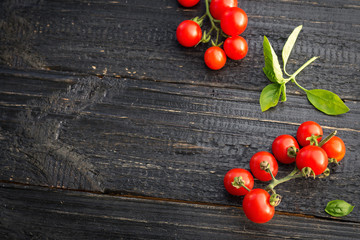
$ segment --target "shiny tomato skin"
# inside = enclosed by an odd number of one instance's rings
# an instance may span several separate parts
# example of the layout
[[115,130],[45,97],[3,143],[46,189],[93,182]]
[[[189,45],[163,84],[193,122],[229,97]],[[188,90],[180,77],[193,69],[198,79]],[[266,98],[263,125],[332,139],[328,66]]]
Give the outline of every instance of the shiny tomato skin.
[[[321,135],[323,135],[323,131],[320,125],[317,123],[313,121],[306,121],[300,125],[297,131],[296,138],[299,144],[303,147],[310,145],[310,141],[308,140],[306,140],[306,138],[311,136],[312,135],[316,136]],[[321,137],[317,139],[319,143],[321,141]]]
[[273,218],[275,211],[275,207],[271,206],[270,203],[270,196],[268,192],[262,189],[253,189],[247,194],[245,196],[243,200],[243,209],[248,219],[256,223],[263,223],[267,222]]
[[221,28],[225,34],[232,36],[235,36],[240,34],[244,32],[247,26],[248,20],[247,13],[246,15],[245,11],[240,8],[236,7],[234,7],[227,9],[223,14],[220,23]]
[[346,152],[346,148],[344,143],[342,139],[336,136],[334,136],[322,146],[322,149],[324,149],[328,156],[328,158],[333,158],[337,160],[338,162],[342,160],[344,157]]
[[178,25],[176,32],[176,36],[179,43],[183,46],[188,47],[192,47],[199,43],[202,37],[202,32],[200,26],[195,22],[191,20],[185,20]]
[[271,174],[265,171],[266,170],[261,170],[260,167],[261,162],[266,161],[270,164],[270,169],[274,176],[274,177],[277,175],[278,171],[278,164],[274,156],[270,153],[265,151],[261,151],[254,154],[250,160],[250,167],[251,171],[255,178],[256,178],[261,181],[268,181],[272,179]]
[[210,8],[210,12],[213,18],[220,20],[223,13],[229,8],[233,7],[237,7],[238,3],[237,0],[211,0],[209,8]]
[[178,0],[179,3],[184,7],[192,7],[196,5],[200,0]]
[[314,171],[315,175],[319,175],[323,173],[326,169],[328,165],[328,158],[327,154],[324,149],[320,147],[312,145],[308,145],[300,150],[297,154],[296,159],[296,165],[299,170],[301,170],[305,167],[309,167]]
[[224,50],[227,56],[231,59],[235,60],[239,60],[245,57],[248,51],[248,45],[246,41],[243,37],[239,36],[232,36],[234,37],[227,38],[224,43]]
[[293,136],[284,134],[279,136],[275,138],[272,144],[272,152],[275,158],[280,162],[285,164],[289,164],[295,162],[295,157],[293,158],[288,156],[287,151],[289,147],[293,147],[294,146],[298,149],[299,149],[299,145],[294,137]]
[[224,50],[219,47],[215,46],[211,46],[213,47],[208,48],[205,53],[204,58],[205,63],[209,68],[213,70],[218,70],[225,66],[226,60],[226,55],[224,51]]
[[252,189],[254,185],[254,181],[253,177],[250,172],[244,169],[240,168],[235,168],[230,170],[226,173],[226,174],[224,178],[224,184],[225,188],[230,194],[238,196],[246,195],[248,192],[245,188],[241,187],[239,189],[233,186],[232,185],[232,181],[233,183],[235,177],[237,177],[241,176],[243,181],[244,181],[245,186],[251,190]]

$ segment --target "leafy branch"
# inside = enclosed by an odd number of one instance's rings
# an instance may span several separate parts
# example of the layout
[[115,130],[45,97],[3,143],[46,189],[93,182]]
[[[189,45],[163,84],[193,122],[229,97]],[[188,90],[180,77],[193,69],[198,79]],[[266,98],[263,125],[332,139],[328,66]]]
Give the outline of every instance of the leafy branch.
[[[283,70],[280,66],[278,58],[269,41],[266,36],[264,36],[263,47],[265,66],[263,70],[268,79],[272,82],[263,89],[260,96],[260,105],[263,112],[272,107],[274,107],[278,104],[279,98],[282,102],[286,101],[286,84],[290,81],[294,83],[298,87],[305,92],[310,103],[316,108],[322,112],[329,115],[339,115],[347,112],[349,109],[340,98],[338,95],[327,90],[317,89],[308,90],[300,85],[296,80],[296,76],[309,65],[319,57],[313,57],[304,64],[296,71],[292,74],[289,74],[286,70],[286,66],[292,50],[299,34],[303,26],[301,25],[296,27],[288,38],[282,50]],[[287,77],[288,78],[284,78],[283,71]]]

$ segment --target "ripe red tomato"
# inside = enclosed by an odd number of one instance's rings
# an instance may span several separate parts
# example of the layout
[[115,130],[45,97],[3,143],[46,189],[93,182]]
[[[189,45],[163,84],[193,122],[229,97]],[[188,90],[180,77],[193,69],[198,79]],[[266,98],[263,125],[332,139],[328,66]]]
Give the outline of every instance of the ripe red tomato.
[[240,34],[243,33],[247,26],[248,20],[247,14],[241,8],[235,7],[234,7],[227,9],[223,14],[220,23],[221,28],[225,34],[232,36],[235,36]]
[[328,158],[333,158],[337,160],[338,162],[344,158],[346,152],[346,148],[344,143],[341,138],[337,137],[338,136],[334,136],[322,146],[322,150],[323,148],[327,154]]
[[205,63],[210,69],[217,70],[221,69],[225,64],[226,62],[226,57],[225,53],[221,48],[216,46],[212,46],[206,50],[204,57]]
[[260,169],[260,165],[263,161],[267,161],[270,165],[270,169],[274,176],[274,177],[277,175],[278,171],[278,164],[276,160],[272,154],[268,152],[262,151],[254,154],[250,160],[250,168],[255,178],[259,179],[261,181],[268,181],[272,179],[270,173],[266,172],[267,171]]
[[243,187],[239,188],[234,187],[231,182],[233,182],[235,177],[239,177],[241,176],[245,186],[251,190],[252,189],[254,185],[254,181],[253,177],[250,172],[244,169],[239,168],[236,168],[229,170],[226,174],[224,178],[224,184],[225,188],[230,194],[239,196],[248,194],[248,190]]
[[289,164],[295,161],[295,157],[289,157],[288,154],[288,148],[293,146],[297,149],[299,149],[299,146],[295,138],[289,135],[281,135],[277,137],[276,137],[272,144],[272,152],[277,160],[285,164]]
[[[313,121],[306,121],[300,125],[297,131],[296,137],[299,144],[304,147],[310,144],[310,140],[306,140],[306,138],[312,136],[312,135],[316,136],[323,135],[323,131],[320,125],[317,123]],[[317,139],[319,143],[321,139],[321,137]]]
[[188,47],[192,47],[196,45],[201,40],[202,36],[202,32],[200,26],[195,22],[191,20],[186,20],[182,22],[181,22],[177,28],[176,32],[176,36],[179,43],[183,46]]
[[327,154],[324,149],[320,147],[312,145],[308,145],[300,150],[297,154],[296,159],[296,165],[299,170],[301,170],[305,167],[309,167],[314,171],[315,175],[318,175],[323,173],[326,169],[328,165],[328,158]]
[[192,7],[196,5],[200,0],[178,0],[178,1],[182,6],[187,7]]
[[238,3],[237,0],[212,0],[210,3],[210,12],[213,18],[220,20],[223,13],[229,8],[233,7],[237,7]]
[[256,223],[263,223],[267,222],[273,218],[275,211],[275,207],[271,206],[270,203],[270,196],[268,192],[262,189],[253,189],[247,194],[245,196],[243,200],[243,209],[248,219]]
[[235,60],[239,60],[245,57],[248,51],[248,45],[246,41],[243,37],[239,36],[235,36],[233,37],[227,38],[224,43],[224,50],[227,56],[232,59]]

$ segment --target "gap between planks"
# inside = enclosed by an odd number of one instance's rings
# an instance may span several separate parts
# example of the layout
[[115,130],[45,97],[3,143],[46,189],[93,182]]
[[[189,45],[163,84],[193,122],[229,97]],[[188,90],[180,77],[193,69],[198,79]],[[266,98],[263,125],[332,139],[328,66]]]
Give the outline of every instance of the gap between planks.
[[[144,107],[138,106],[132,106],[132,108],[145,109],[156,111],[170,112],[181,113],[185,113],[191,115],[199,115],[217,117],[224,117],[234,119],[246,120],[251,121],[268,122],[273,123],[286,124],[290,125],[299,126],[302,124],[293,122],[276,120],[270,119],[265,119],[250,117],[239,116],[218,114],[213,112],[193,112],[178,110],[159,108]],[[344,131],[355,132],[360,133],[360,130],[353,129],[349,128],[343,128],[326,126],[322,126],[323,129],[338,130]],[[99,114],[87,111],[87,112],[82,111],[81,114],[88,115],[97,115],[101,116],[101,114]],[[129,117],[124,116],[118,117],[120,116],[112,115],[105,115],[108,117],[119,118],[123,118],[125,119]]]
[[[105,77],[119,79],[128,79],[137,81],[141,81],[156,82],[168,84],[185,85],[214,88],[213,87],[222,89],[239,90],[244,90],[256,92],[261,92],[261,90],[254,88],[249,87],[247,88],[232,84],[224,83],[202,82],[197,82],[189,80],[181,81],[181,82],[163,79],[159,80],[151,77],[145,76],[136,76],[124,74],[120,75],[116,74],[99,74],[88,72],[73,72],[75,71],[67,72],[60,72],[51,68],[47,67],[46,70],[37,71],[33,69],[29,69],[29,71],[25,71],[21,69],[9,69],[0,67],[0,75],[5,74],[3,75],[18,77],[35,78],[37,77],[41,80],[52,80],[58,82],[62,82],[67,83],[71,85],[77,83],[76,78],[83,78],[92,76],[101,79]],[[288,91],[287,94],[296,96],[301,95],[306,95],[296,92]],[[341,99],[352,101],[357,101],[356,99],[348,98],[345,96]],[[68,73],[68,79],[63,77],[67,75]],[[57,75],[63,79],[56,78]]]
[[[185,204],[203,206],[229,208],[234,208],[242,211],[243,209],[242,207],[233,205],[222,204],[206,202],[194,201],[190,201],[177,199],[167,198],[154,197],[129,194],[124,194],[114,191],[110,191],[105,189],[104,191],[105,192],[74,189],[51,186],[29,184],[4,180],[0,180],[0,183],[4,184],[15,185],[26,187],[32,187],[51,190],[58,190],[75,192],[92,194],[97,195],[109,196],[125,198],[132,199],[136,199],[163,202],[181,204]],[[311,215],[295,213],[286,212],[284,211],[280,211],[276,210],[276,214],[281,215],[293,217],[307,218],[311,219],[328,220],[340,222],[353,223],[359,224],[358,222],[341,219],[333,217],[325,218],[327,217],[322,217]]]

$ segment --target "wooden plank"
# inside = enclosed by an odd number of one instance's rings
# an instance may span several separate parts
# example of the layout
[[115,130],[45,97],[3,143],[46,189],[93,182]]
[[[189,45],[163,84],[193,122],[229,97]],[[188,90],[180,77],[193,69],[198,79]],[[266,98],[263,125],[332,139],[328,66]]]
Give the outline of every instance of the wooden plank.
[[[133,78],[154,81],[177,82],[228,87],[259,91],[269,82],[263,74],[262,39],[265,34],[269,39],[279,55],[287,37],[296,26],[303,24],[305,29],[300,35],[289,63],[289,73],[293,71],[307,60],[316,55],[321,57],[303,72],[297,79],[307,88],[323,88],[338,93],[341,98],[349,100],[360,100],[359,67],[360,32],[359,28],[360,14],[359,1],[350,0],[344,1],[335,0],[299,1],[241,1],[241,7],[248,13],[249,19],[248,29],[243,34],[249,44],[249,53],[245,59],[237,62],[229,60],[225,68],[220,71],[211,71],[204,66],[203,55],[207,46],[200,46],[194,49],[185,49],[177,43],[175,35],[176,26],[182,21],[204,13],[204,2],[190,10],[180,7],[176,1],[149,1],[145,0],[127,1],[91,1],[79,0],[66,3],[59,1],[3,1],[2,6],[0,40],[0,59],[2,63],[15,68],[47,69],[72,72]],[[297,88],[289,86],[288,90],[294,94],[300,94]]]
[[246,219],[241,209],[236,207],[152,199],[131,198],[122,196],[112,196],[99,194],[16,185],[2,183],[0,189],[0,235],[4,238],[40,238],[60,239],[87,238],[152,239],[208,239],[212,238],[221,239],[247,238],[256,239],[280,239],[284,238],[299,239],[358,239],[360,235],[360,223],[349,222],[338,219],[324,219],[305,216],[293,216],[278,211],[271,222],[264,224],[255,224]]
[[[1,148],[0,175],[2,180],[32,184],[84,190],[166,198],[241,206],[241,198],[235,198],[228,195],[222,185],[222,178],[229,169],[236,167],[248,168],[249,158],[258,151],[269,150],[273,139],[280,134],[289,134],[294,135],[299,124],[307,120],[315,120],[325,127],[325,132],[330,133],[332,129],[340,128],[338,135],[344,139],[347,147],[347,154],[342,165],[326,180],[298,180],[293,184],[280,185],[278,191],[286,197],[278,209],[282,211],[327,217],[323,210],[328,201],[339,198],[343,199],[355,205],[359,205],[358,174],[359,139],[358,101],[348,103],[353,110],[343,116],[337,118],[326,116],[312,109],[301,96],[294,97],[289,103],[293,108],[281,106],[260,116],[254,109],[258,108],[257,93],[247,91],[209,87],[199,87],[166,83],[154,83],[140,80],[87,77],[80,78],[65,91],[58,92],[33,100],[29,97],[29,103],[18,107],[16,98],[0,104],[2,124],[0,135]],[[10,79],[23,84],[36,84],[47,89],[55,83],[51,78],[60,79],[55,76],[34,80],[29,74],[29,78],[10,77]],[[279,175],[283,176],[292,170],[292,166],[280,166]],[[358,207],[348,219],[359,221]],[[19,94],[26,95],[26,91],[21,88]],[[265,185],[256,181],[256,186],[260,187]],[[10,110],[15,112],[4,117]]]

